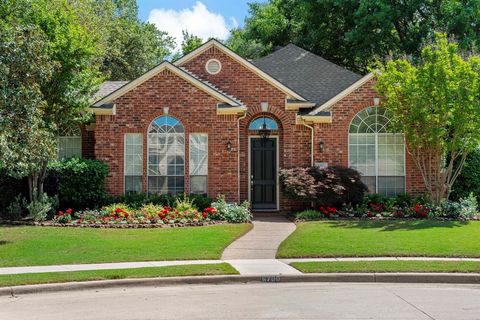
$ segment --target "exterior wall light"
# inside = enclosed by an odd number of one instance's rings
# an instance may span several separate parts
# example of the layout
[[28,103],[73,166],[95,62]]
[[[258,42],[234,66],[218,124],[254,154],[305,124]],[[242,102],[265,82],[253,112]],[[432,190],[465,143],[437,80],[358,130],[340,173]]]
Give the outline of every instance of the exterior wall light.
[[226,144],[226,148],[229,153],[232,149],[232,145],[230,141],[229,140]]
[[322,140],[320,140],[319,145],[319,152],[322,153],[324,152],[324,141]]
[[373,99],[375,107],[376,106],[378,106],[380,102],[380,98],[378,97],[374,97]]

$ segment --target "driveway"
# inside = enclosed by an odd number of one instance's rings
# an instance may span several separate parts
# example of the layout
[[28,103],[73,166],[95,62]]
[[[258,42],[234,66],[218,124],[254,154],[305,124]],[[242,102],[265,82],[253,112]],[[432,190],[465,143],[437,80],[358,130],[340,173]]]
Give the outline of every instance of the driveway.
[[46,319],[50,320],[105,319],[342,319],[480,319],[480,286],[470,285],[408,284],[364,284],[330,283],[279,283],[255,284],[209,285],[192,285],[151,288],[125,288],[23,295],[15,298],[7,297],[0,297],[0,319]]

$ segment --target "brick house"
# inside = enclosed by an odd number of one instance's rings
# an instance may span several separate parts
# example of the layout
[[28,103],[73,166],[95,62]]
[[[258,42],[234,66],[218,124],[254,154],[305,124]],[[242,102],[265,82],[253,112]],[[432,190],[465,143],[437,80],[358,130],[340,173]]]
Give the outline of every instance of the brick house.
[[403,135],[388,132],[388,116],[381,107],[373,86],[374,80],[371,74],[362,77],[294,45],[288,45],[259,60],[251,61],[245,60],[216,40],[211,40],[173,63],[165,61],[131,82],[111,81],[103,84],[90,110],[95,114],[95,122],[82,130],[77,142],[83,156],[103,160],[109,165],[108,190],[110,194],[122,194],[127,192],[180,193],[208,194],[211,198],[223,193],[229,201],[250,200],[253,210],[283,211],[291,209],[293,203],[281,195],[277,173],[280,168],[316,165],[321,166],[334,165],[351,166],[360,171],[371,191],[390,195],[421,191],[421,179],[405,149]]

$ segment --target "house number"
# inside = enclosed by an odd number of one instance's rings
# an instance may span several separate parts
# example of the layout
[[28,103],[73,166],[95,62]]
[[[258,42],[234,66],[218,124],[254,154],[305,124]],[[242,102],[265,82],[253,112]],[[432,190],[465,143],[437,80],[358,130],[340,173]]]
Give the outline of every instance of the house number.
[[272,276],[262,276],[262,282],[280,282],[281,280],[281,279],[280,275],[274,275]]

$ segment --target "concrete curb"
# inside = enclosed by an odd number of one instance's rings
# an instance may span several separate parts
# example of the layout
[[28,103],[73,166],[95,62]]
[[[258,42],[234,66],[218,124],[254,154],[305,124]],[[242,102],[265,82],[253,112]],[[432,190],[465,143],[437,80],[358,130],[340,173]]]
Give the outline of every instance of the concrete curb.
[[203,284],[261,283],[272,283],[287,282],[291,283],[298,282],[337,282],[372,283],[437,283],[460,284],[480,284],[480,273],[324,273],[322,274],[283,275],[259,276],[248,276],[234,275],[212,276],[171,277],[155,278],[146,278],[96,281],[76,282],[29,285],[0,288],[0,296],[14,296],[22,294],[32,294],[67,291],[101,289],[123,287],[138,287],[153,286],[151,287],[180,285]]

